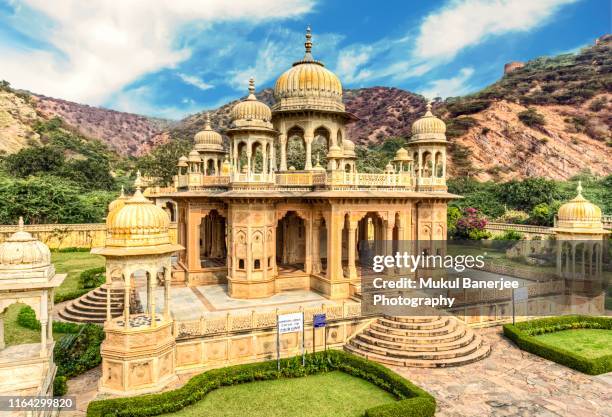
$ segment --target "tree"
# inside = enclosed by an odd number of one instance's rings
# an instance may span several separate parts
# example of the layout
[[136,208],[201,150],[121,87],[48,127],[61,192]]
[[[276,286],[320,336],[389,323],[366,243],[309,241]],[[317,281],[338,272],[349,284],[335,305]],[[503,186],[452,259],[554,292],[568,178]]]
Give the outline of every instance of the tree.
[[497,192],[497,199],[502,202],[513,208],[529,212],[537,205],[541,203],[551,204],[555,200],[560,200],[562,197],[556,182],[548,179],[536,177],[537,178],[528,178],[522,181],[510,181],[499,185]]
[[54,147],[46,146],[39,147],[25,148],[14,154],[7,156],[4,161],[5,170],[10,174],[17,177],[23,178],[40,173],[51,174],[55,173],[62,169],[65,163],[65,159],[62,151]]
[[137,168],[145,175],[160,178],[160,185],[167,185],[172,183],[173,176],[177,174],[177,169],[176,165],[180,156],[187,156],[192,147],[192,143],[189,140],[177,139],[157,147],[148,155],[139,159],[136,164]]

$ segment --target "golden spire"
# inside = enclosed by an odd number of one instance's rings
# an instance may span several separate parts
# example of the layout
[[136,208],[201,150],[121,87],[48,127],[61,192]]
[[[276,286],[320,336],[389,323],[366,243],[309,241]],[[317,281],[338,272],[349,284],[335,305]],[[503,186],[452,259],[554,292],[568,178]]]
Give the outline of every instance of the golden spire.
[[256,100],[255,93],[255,84],[254,77],[250,77],[249,80],[249,86],[248,88],[249,94],[247,98],[247,100]]
[[582,191],[583,189],[581,184],[581,180],[578,181],[577,192],[578,193],[577,197],[582,197]]
[[426,106],[426,110],[425,117],[429,117],[433,116],[432,111],[432,107],[431,100],[427,100]]
[[314,59],[311,53],[312,49],[312,43],[311,38],[312,38],[310,25],[308,25],[306,31],[306,36],[305,34],[306,39],[305,44],[305,54],[303,60],[304,61],[314,61]]
[[121,189],[121,190],[119,198],[121,198],[125,197],[125,194],[124,187],[122,184]]
[[137,192],[140,192],[141,190],[142,184],[141,173],[139,169],[136,174],[136,179],[135,177],[134,185],[135,187]]

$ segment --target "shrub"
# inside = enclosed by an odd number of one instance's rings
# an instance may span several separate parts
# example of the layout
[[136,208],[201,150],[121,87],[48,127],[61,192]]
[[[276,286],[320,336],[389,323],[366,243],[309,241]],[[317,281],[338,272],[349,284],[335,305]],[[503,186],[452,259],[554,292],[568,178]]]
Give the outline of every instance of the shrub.
[[590,110],[594,112],[598,112],[605,108],[607,101],[605,97],[602,97],[595,99],[590,103],[589,108]]
[[612,355],[604,355],[593,359],[589,359],[560,347],[552,346],[541,341],[534,337],[536,335],[571,329],[595,328],[612,330],[612,317],[598,317],[575,315],[556,317],[532,320],[515,324],[507,324],[503,326],[504,335],[514,342],[521,349],[590,375],[596,375],[612,371]]
[[81,288],[83,289],[79,289],[64,293],[60,294],[56,293],[54,296],[54,302],[57,303],[75,299],[80,297],[90,291],[90,289],[86,288]]
[[459,101],[449,102],[446,106],[447,110],[450,112],[452,117],[477,113],[488,108],[490,106],[491,102],[487,100],[457,100]]
[[104,275],[105,271],[105,267],[99,267],[86,270],[81,273],[79,277],[79,281],[81,285],[84,289],[88,289],[95,288],[101,285],[105,282],[105,277]]
[[56,396],[62,396],[66,394],[67,390],[67,378],[64,376],[58,375],[60,376],[56,376],[53,382],[53,395]]
[[23,306],[20,310],[17,316],[17,323],[21,326],[33,330],[41,330],[41,324],[36,317],[35,312],[30,306]]
[[504,214],[497,219],[499,221],[504,223],[521,224],[525,223],[530,216],[525,212],[520,210],[507,210]]
[[456,228],[455,237],[462,239],[477,240],[487,239],[490,235],[490,233],[484,230],[487,223],[487,221],[477,209],[470,207],[463,209],[463,216],[457,221]]
[[435,411],[435,399],[428,393],[387,368],[378,364],[342,351],[335,350],[306,355],[306,366],[301,366],[301,357],[297,357],[281,360],[282,367],[279,373],[276,368],[276,361],[271,361],[235,366],[207,371],[192,378],[181,388],[159,394],[144,395],[130,398],[111,399],[90,402],[87,412],[87,417],[143,417],[175,412],[204,398],[206,394],[220,387],[264,380],[298,377],[336,370],[361,378],[393,394],[398,401],[365,410],[365,415],[372,417],[422,417],[433,416]]
[[534,128],[538,128],[542,127],[546,124],[544,116],[539,113],[533,108],[528,108],[527,110],[519,113],[518,117],[521,122],[527,126]]

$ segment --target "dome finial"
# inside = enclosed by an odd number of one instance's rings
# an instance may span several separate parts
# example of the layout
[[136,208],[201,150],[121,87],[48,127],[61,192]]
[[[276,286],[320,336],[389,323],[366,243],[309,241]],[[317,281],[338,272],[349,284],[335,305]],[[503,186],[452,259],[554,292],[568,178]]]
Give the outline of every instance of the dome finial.
[[121,197],[125,197],[125,192],[123,184],[121,187],[120,196]]
[[254,77],[251,76],[249,79],[249,88],[248,86],[249,95],[247,99],[251,100],[255,100],[256,99],[255,94],[255,82]]
[[18,225],[18,230],[20,231],[24,231],[24,221],[22,216],[19,216]]
[[206,112],[205,117],[205,126],[204,130],[212,130],[211,126],[210,113],[208,112]]
[[134,186],[135,186],[137,192],[140,192],[141,190],[142,184],[141,173],[139,169],[136,174],[136,178],[134,182]]
[[303,60],[304,61],[314,61],[314,58],[313,58],[311,53],[312,49],[312,45],[313,45],[311,40],[312,38],[310,25],[308,25],[306,29],[306,33],[305,38],[306,36],[305,47],[305,54]]
[[432,105],[431,100],[428,99],[426,105],[426,112],[425,116],[433,116],[432,111]]
[[581,180],[578,181],[577,192],[578,193],[577,197],[582,197],[582,191],[583,189],[581,184]]

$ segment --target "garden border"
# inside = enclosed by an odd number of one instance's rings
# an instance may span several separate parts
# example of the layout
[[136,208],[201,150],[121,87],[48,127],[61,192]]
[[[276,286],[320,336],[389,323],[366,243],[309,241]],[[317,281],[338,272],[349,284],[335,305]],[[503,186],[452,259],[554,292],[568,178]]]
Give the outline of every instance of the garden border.
[[538,319],[513,324],[507,324],[503,326],[504,335],[511,340],[521,349],[555,362],[590,375],[597,375],[612,371],[612,355],[604,355],[593,359],[589,359],[563,348],[552,346],[537,339],[535,335],[573,329],[605,329],[612,330],[612,317],[602,317],[578,315],[568,315],[564,316]]
[[298,356],[281,360],[281,371],[277,371],[277,364],[275,360],[210,370],[193,377],[182,387],[171,391],[128,398],[121,398],[95,401],[90,403],[87,410],[87,417],[146,417],[179,411],[185,407],[203,399],[207,393],[221,387],[251,382],[287,378],[293,378],[333,371],[340,371],[365,380],[394,395],[399,400],[364,410],[366,417],[429,417],[434,415],[436,406],[435,398],[425,391],[384,366],[340,350],[330,350],[306,355],[306,364],[302,367],[302,357]]

